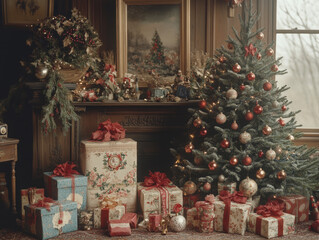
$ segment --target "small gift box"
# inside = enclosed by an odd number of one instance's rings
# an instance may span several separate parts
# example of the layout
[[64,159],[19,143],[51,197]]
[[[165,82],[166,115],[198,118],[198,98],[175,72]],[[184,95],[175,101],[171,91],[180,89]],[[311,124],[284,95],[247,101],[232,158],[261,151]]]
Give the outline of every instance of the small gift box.
[[123,217],[122,217],[120,221],[124,222],[128,222],[129,223],[131,228],[136,228],[137,226],[137,214],[135,213],[125,213]]
[[44,199],[44,189],[42,188],[31,188],[27,189],[22,189],[21,192],[21,212],[22,220],[24,220],[25,214],[24,206],[31,204],[33,204],[39,201]]
[[72,169],[77,166],[74,164],[65,163],[59,165],[55,168],[53,172],[44,172],[44,181],[45,185],[46,195],[54,199],[59,201],[64,200],[68,200],[77,202],[77,208],[81,210],[86,210],[87,188],[87,177],[79,174],[76,170]]
[[283,208],[283,205],[277,201],[270,201],[265,205],[261,205],[256,209],[256,213],[249,213],[248,231],[253,232],[264,237],[269,238],[267,239],[271,238],[287,235],[295,232],[295,216],[290,214],[284,213],[282,212]]
[[308,221],[309,219],[309,203],[307,198],[301,195],[291,195],[287,196],[281,196],[276,198],[283,201],[285,205],[284,210],[285,213],[289,213],[290,214],[295,215],[296,218],[295,219],[296,223],[301,222]]
[[242,192],[235,192],[231,195],[230,192],[224,190],[221,191],[219,197],[218,195],[219,200],[215,200],[214,207],[215,205],[215,212],[214,227],[215,231],[230,233],[234,233],[244,235],[246,229],[246,225],[247,219],[251,209],[251,204],[246,204],[247,198],[243,196]]
[[84,230],[89,230],[93,229],[94,225],[93,223],[94,219],[94,217],[93,219],[94,214],[92,210],[83,210],[79,212],[78,217],[79,229]]
[[236,186],[237,186],[236,182],[218,182],[218,193],[219,195],[222,190],[229,191],[231,194],[235,192],[236,190]]
[[51,199],[45,198],[43,200],[39,200],[36,204],[33,204],[25,206],[25,230],[30,233],[37,236],[37,238],[42,239],[47,239],[58,236],[60,234],[69,232],[76,231],[78,226],[77,217],[77,206],[76,202],[69,201],[65,200],[60,202],[58,202]]
[[196,229],[197,231],[202,232],[210,233],[214,231],[214,224],[213,226],[215,214],[214,211],[214,196],[212,195],[208,195],[205,197],[205,201],[199,201],[195,203],[195,207],[188,210],[187,213],[187,226],[192,229]]
[[311,230],[316,232],[319,233],[319,220],[317,220],[313,222],[310,227]]
[[131,231],[130,224],[128,223],[116,223],[110,222],[108,225],[108,232],[111,237],[116,236],[127,236],[131,235]]
[[94,228],[107,228],[107,225],[110,220],[119,220],[124,216],[125,212],[125,206],[123,205],[116,205],[118,206],[103,208],[104,209],[99,208],[95,208],[94,211]]
[[162,216],[161,214],[156,214],[152,213],[148,215],[148,221],[149,219],[148,223],[147,230],[153,232],[161,231],[160,230],[161,226]]
[[139,201],[144,218],[148,218],[149,213],[156,213],[161,214],[164,216],[174,213],[174,207],[177,203],[183,206],[183,192],[177,186],[173,185],[169,179],[167,178],[165,173],[156,172],[154,173],[150,172],[150,176],[146,177],[143,183],[138,183],[138,195]]

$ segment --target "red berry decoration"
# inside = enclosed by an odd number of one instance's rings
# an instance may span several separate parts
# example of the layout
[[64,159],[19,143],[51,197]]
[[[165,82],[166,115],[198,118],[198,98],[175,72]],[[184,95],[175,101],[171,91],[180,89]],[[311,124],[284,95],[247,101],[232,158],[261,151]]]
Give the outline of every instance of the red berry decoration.
[[279,70],[278,66],[276,64],[271,67],[271,71],[276,72]]
[[251,165],[252,161],[252,159],[248,156],[246,156],[242,161],[243,165],[247,166]]
[[255,80],[255,74],[252,72],[251,72],[247,74],[246,77],[249,81],[251,81]]
[[285,124],[286,124],[282,118],[281,117],[278,121],[281,126],[285,126]]
[[199,103],[199,107],[201,108],[205,108],[207,104],[208,103],[204,100],[201,100]]
[[284,104],[281,109],[282,109],[283,112],[287,110],[287,108]]
[[257,55],[257,59],[259,60],[263,57],[262,56],[259,52]]
[[215,170],[218,166],[215,160],[214,160],[210,162],[209,161],[208,168],[211,170]]
[[208,192],[209,191],[211,190],[211,184],[208,182],[206,182],[203,187],[204,190]]
[[200,132],[201,137],[202,136],[206,136],[207,135],[207,131],[206,128],[202,128]]
[[233,156],[229,161],[229,163],[233,166],[237,165],[238,163],[238,158],[235,156]]
[[232,70],[236,73],[239,73],[241,69],[241,66],[237,63],[233,66]]
[[223,139],[220,144],[221,147],[224,148],[228,148],[230,146],[230,142],[226,139]]
[[264,153],[261,149],[258,153],[258,157],[261,158],[264,156]]
[[185,152],[187,153],[191,153],[194,147],[195,146],[191,143],[190,143],[186,145],[185,148]]
[[245,90],[245,85],[243,84],[241,84],[240,89],[241,91]]
[[272,88],[272,84],[268,81],[263,84],[263,89],[266,91],[270,91]]
[[262,106],[257,103],[255,107],[254,106],[254,110],[255,114],[259,115],[260,114],[264,111],[263,110]]
[[251,121],[252,120],[254,116],[252,112],[248,111],[245,115],[245,119],[248,121]]

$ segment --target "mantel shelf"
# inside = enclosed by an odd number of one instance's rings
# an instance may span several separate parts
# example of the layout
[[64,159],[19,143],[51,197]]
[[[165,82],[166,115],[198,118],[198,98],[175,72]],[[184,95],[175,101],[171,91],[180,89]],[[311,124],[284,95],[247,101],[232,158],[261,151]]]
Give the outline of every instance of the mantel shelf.
[[137,101],[125,101],[121,102],[114,100],[110,100],[106,102],[73,102],[74,106],[77,107],[102,107],[113,106],[120,107],[118,106],[133,107],[139,107],[137,106],[145,107],[149,107],[149,106],[153,107],[158,106],[162,107],[163,106],[168,107],[189,106],[196,104],[200,101],[198,100],[193,100],[177,102],[149,102],[141,100]]

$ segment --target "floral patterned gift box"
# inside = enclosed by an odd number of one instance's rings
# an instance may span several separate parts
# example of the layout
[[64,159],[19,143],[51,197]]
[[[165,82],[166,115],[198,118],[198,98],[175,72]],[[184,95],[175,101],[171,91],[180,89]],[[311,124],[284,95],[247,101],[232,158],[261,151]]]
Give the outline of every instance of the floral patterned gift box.
[[77,208],[77,204],[78,203],[66,200],[58,202],[46,198],[43,200],[39,200],[36,204],[30,205],[25,206],[25,230],[30,233],[37,236],[38,239],[47,239],[58,236],[60,234],[75,231],[78,229]]
[[248,227],[248,231],[253,232],[269,239],[270,238],[278,237],[294,233],[295,229],[295,216],[287,213],[283,213],[283,205],[277,201],[270,201],[265,205],[261,205],[256,209],[256,213],[250,213],[249,216]]
[[215,210],[214,227],[215,231],[240,234],[243,236],[246,230],[246,227],[248,216],[251,210],[251,204],[246,204],[247,198],[243,196],[241,192],[235,192],[231,195],[228,191],[222,190],[218,196],[219,200],[215,200],[214,207],[215,205]]
[[128,212],[136,212],[137,182],[137,142],[129,138],[126,138],[116,141],[101,142],[85,140],[81,142],[81,166],[82,170],[88,178],[88,187],[87,194],[88,192],[87,205],[89,209],[93,209],[99,206],[99,199],[104,196],[119,198],[122,204],[125,204]]
[[234,193],[236,191],[237,183],[235,182],[218,182],[218,193],[219,195],[222,190],[226,190],[230,192],[230,193]]

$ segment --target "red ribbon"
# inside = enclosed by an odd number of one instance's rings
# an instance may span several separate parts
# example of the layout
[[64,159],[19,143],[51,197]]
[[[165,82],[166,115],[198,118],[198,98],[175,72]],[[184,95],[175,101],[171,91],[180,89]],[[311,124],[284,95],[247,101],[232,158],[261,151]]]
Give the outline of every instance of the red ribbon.
[[117,122],[112,123],[109,119],[105,121],[100,123],[97,130],[93,132],[91,136],[91,140],[98,141],[102,141],[104,142],[114,140],[119,140],[125,138],[125,129]]
[[247,196],[246,198],[241,191],[237,192],[235,191],[232,195],[229,191],[225,190],[222,190],[219,195],[219,199],[224,202],[225,206],[224,210],[223,223],[223,231],[227,233],[228,233],[229,229],[230,212],[231,208],[231,201],[242,204],[245,204],[247,200]]
[[278,221],[278,236],[283,236],[283,218],[280,217],[285,213],[283,213],[284,207],[284,203],[277,200],[270,200],[264,205],[260,205],[260,206],[256,208],[256,213],[262,216],[258,216],[256,220],[256,233],[260,235],[261,233],[261,226],[262,218],[269,217],[273,217],[277,219]]
[[52,192],[52,177],[56,176],[63,177],[67,177],[71,178],[72,186],[71,184],[72,192],[72,200],[74,203],[75,199],[75,179],[74,174],[79,175],[80,173],[74,169],[76,166],[76,164],[72,163],[64,162],[66,163],[60,164],[53,170],[53,174],[49,177],[49,181],[48,185],[49,185],[48,191],[50,196]]

